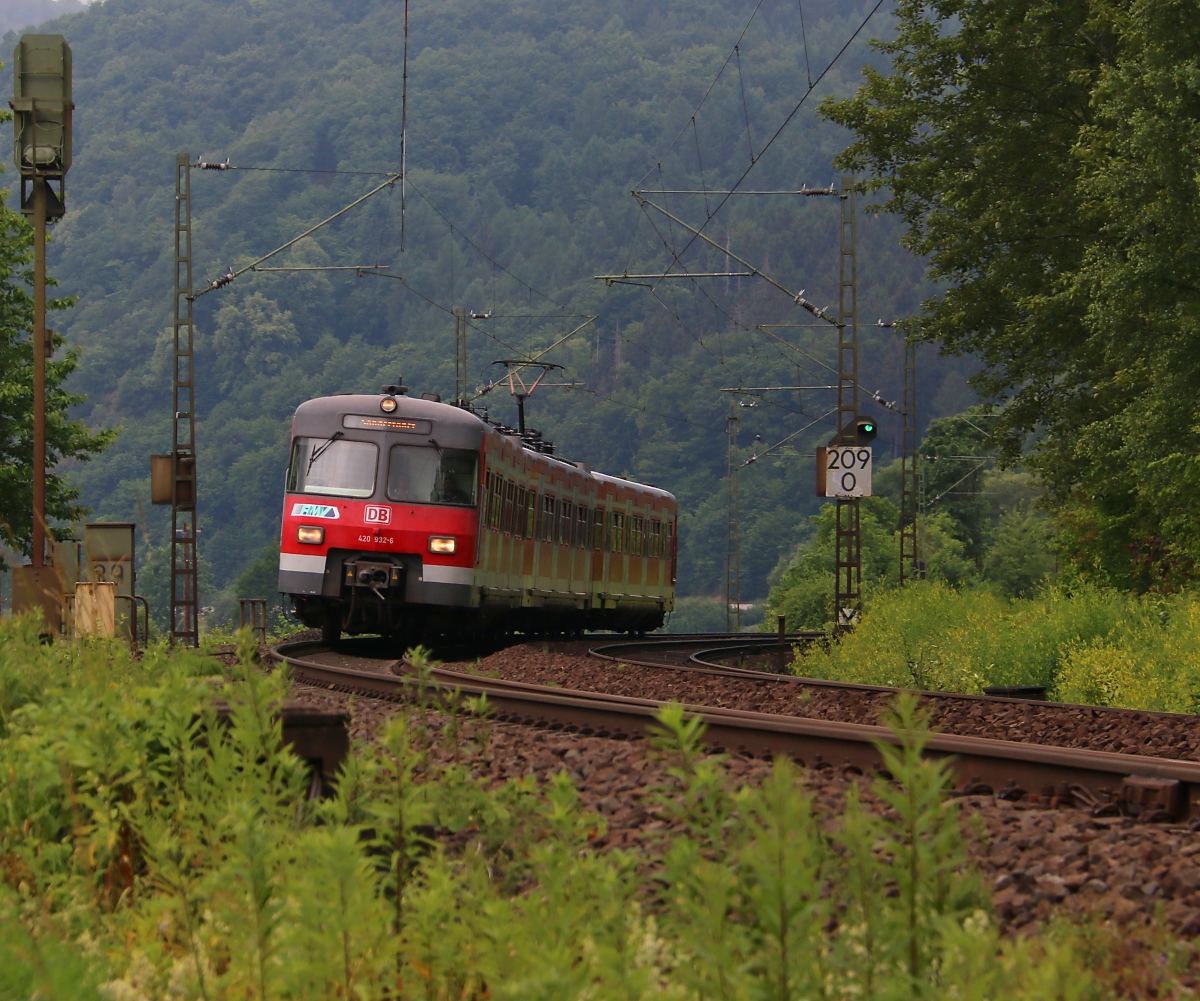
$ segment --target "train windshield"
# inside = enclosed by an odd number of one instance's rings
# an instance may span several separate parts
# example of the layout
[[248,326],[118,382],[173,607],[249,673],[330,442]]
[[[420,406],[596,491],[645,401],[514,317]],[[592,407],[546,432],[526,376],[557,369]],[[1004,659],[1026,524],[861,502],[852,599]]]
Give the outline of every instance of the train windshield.
[[331,439],[297,437],[294,442],[287,483],[288,492],[318,494],[354,498],[368,498],[374,495],[378,448],[374,443],[344,440],[341,432],[337,432]]
[[439,448],[432,446],[394,445],[390,451],[387,490],[388,498],[395,501],[475,506],[478,483],[478,452],[468,449]]

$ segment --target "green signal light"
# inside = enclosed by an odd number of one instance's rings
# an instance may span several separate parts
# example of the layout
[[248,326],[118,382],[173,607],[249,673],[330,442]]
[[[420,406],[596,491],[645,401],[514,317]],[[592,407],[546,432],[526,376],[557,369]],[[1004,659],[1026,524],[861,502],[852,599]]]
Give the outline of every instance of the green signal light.
[[869,423],[864,423],[861,427],[862,431],[869,433],[875,430],[874,424],[867,422]]

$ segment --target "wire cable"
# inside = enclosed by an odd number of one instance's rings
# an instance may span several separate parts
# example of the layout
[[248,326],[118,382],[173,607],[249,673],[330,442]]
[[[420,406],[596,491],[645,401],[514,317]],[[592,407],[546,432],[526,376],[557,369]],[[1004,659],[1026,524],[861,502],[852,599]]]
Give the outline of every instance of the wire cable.
[[[687,252],[709,223],[719,212],[737,190],[764,155],[784,132],[818,86],[849,48],[869,22],[882,6],[885,0],[877,0],[874,6],[832,59],[811,84],[791,111],[760,151],[756,160],[751,163],[730,188],[707,219],[698,227],[680,252],[674,256],[676,262]],[[670,273],[674,266],[675,261],[668,267],[666,273]]]
[[803,46],[805,58],[806,72],[809,87],[812,88],[812,80],[805,22],[803,11],[803,0],[798,0],[798,5],[802,34]]
[[[487,261],[532,293],[536,293],[543,299],[562,309],[567,309],[567,306],[541,291],[507,269],[493,258],[468,236],[458,229],[458,235]],[[451,220],[410,180],[408,183],[419,197],[453,230],[457,229],[455,223]]]
[[[731,50],[709,87],[692,112],[692,117],[699,113],[734,56],[735,51]],[[636,186],[640,186],[647,176],[657,167],[661,170],[661,163],[676,145],[687,130],[689,124],[685,124],[671,143],[658,158],[655,164],[648,168],[639,180]],[[758,1],[738,36],[734,48],[740,44],[762,5],[763,0]]]
[[406,173],[407,151],[407,131],[406,127],[407,115],[408,46],[409,36],[409,0],[404,1],[403,29],[402,86],[400,153],[400,178],[401,182],[400,209],[401,218],[400,251],[403,255],[405,248],[406,226]]
[[365,171],[313,168],[286,168],[274,167],[222,165],[220,170],[231,170],[261,172],[270,172],[332,174],[381,177],[394,176],[394,172],[382,171]]

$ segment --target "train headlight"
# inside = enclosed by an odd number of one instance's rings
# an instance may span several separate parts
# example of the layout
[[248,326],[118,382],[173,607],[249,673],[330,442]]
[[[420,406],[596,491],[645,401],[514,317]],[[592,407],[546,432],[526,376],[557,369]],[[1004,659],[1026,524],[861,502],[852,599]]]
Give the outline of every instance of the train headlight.
[[393,397],[387,396],[382,399],[380,403],[381,410],[387,413],[390,413],[395,411],[397,407],[397,400]]
[[301,543],[318,545],[323,543],[325,531],[323,527],[313,526],[299,526],[297,530],[297,540]]
[[443,536],[429,536],[428,546],[430,553],[443,554],[454,554],[456,551],[456,538]]

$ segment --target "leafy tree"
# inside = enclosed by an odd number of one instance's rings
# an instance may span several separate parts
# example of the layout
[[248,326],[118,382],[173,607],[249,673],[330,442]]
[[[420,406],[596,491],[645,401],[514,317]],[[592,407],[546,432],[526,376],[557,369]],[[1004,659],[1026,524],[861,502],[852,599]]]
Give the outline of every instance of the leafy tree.
[[[786,615],[788,629],[826,629],[833,621],[833,589],[835,556],[836,504],[828,503],[810,520],[814,530],[812,538],[801,546],[771,592],[764,622],[773,626],[777,615]],[[860,520],[862,547],[862,583],[864,590],[895,585],[898,581],[899,554],[897,532],[899,513],[895,505],[885,497],[869,497],[861,501]]]
[[[27,556],[32,552],[33,430],[33,317],[32,228],[19,213],[7,205],[4,191],[0,193],[0,530],[9,546]],[[47,466],[45,508],[48,520],[55,519],[69,524],[51,531],[61,539],[71,536],[70,523],[81,521],[88,509],[77,503],[81,489],[68,483],[63,474],[51,471],[63,460],[85,461],[104,450],[116,438],[116,429],[91,432],[81,420],[69,418],[68,409],[84,402],[85,397],[67,391],[64,385],[80,359],[80,348],[73,348],[56,360],[46,361],[46,428]],[[65,310],[74,303],[70,298],[48,299],[48,310]],[[55,348],[61,348],[65,339],[56,333],[51,338]],[[0,552],[0,571],[7,566]],[[0,121],[12,118],[6,111]]]
[[977,578],[978,572],[975,562],[967,553],[967,546],[958,535],[960,527],[946,510],[925,517],[920,526],[920,535],[923,548],[921,558],[926,566],[926,575],[928,579],[942,582],[951,586],[960,586]]
[[991,539],[984,566],[984,579],[996,583],[1008,594],[1015,597],[1026,597],[1055,569],[1056,561],[1049,544],[1050,522],[1044,513],[1025,505],[1020,505],[1002,513]]
[[964,553],[978,568],[982,567],[990,509],[988,502],[981,496],[986,470],[990,464],[991,438],[988,428],[994,416],[984,407],[975,407],[961,414],[931,421],[920,447],[925,476],[926,505],[948,514],[952,534],[962,543]]
[[1031,460],[1057,512],[1062,550],[1085,569],[1126,588],[1173,587],[1192,576],[1200,555],[1199,413],[1194,388],[1200,375],[1200,203],[1193,172],[1200,145],[1200,28],[1179,1],[1145,0],[1113,5],[1093,0],[900,0],[896,37],[874,45],[893,60],[890,73],[867,68],[865,83],[853,98],[826,100],[822,112],[856,134],[838,161],[842,168],[866,172],[868,190],[886,191],[884,207],[905,221],[907,246],[927,259],[927,274],[946,289],[922,304],[921,333],[951,353],[976,353],[986,366],[973,382],[989,398],[1007,402],[994,429],[1005,459],[1015,460],[1033,430],[1040,431]]

